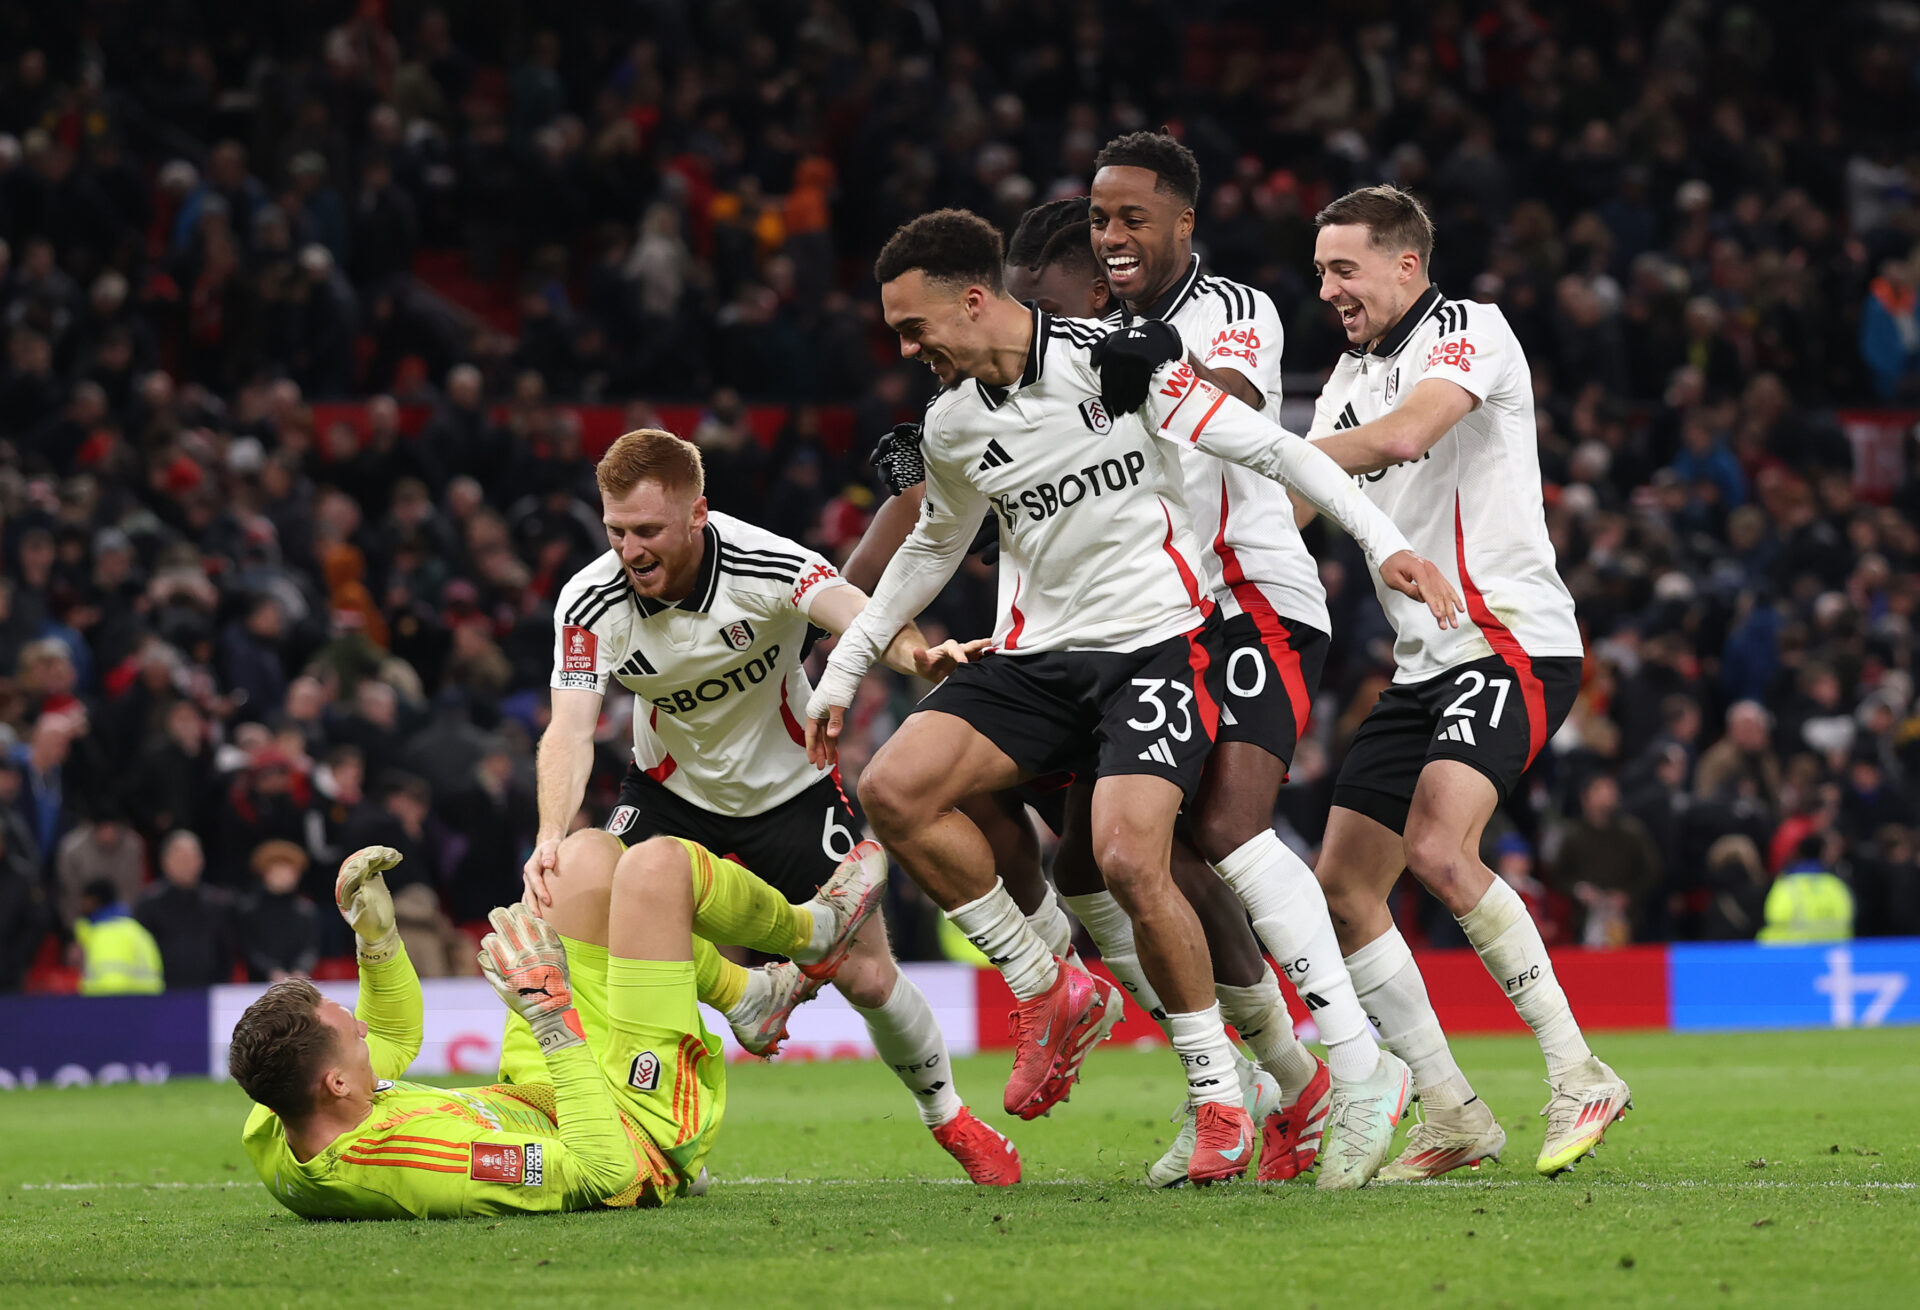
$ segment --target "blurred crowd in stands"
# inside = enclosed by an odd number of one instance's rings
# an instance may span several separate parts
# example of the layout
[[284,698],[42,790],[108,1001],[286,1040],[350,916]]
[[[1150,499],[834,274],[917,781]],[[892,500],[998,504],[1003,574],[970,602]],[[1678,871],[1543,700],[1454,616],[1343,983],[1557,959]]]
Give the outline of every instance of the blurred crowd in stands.
[[[715,504],[843,557],[876,497],[864,452],[894,422],[916,417],[932,379],[898,363],[867,270],[894,225],[934,206],[969,205],[1009,227],[1031,203],[1086,191],[1093,154],[1111,134],[1164,123],[1196,151],[1204,172],[1195,243],[1213,270],[1268,290],[1288,324],[1288,382],[1308,398],[1342,344],[1312,280],[1313,213],[1350,186],[1387,179],[1425,197],[1437,220],[1436,282],[1505,309],[1534,364],[1549,524],[1589,638],[1588,683],[1572,718],[1488,836],[1486,853],[1561,943],[1753,937],[1775,875],[1815,866],[1852,885],[1859,933],[1920,933],[1920,727],[1913,680],[1920,499],[1909,406],[1920,399],[1920,9],[1911,4],[1761,5],[1705,0],[1454,0],[1277,6],[1216,0],[727,0],[565,5],[181,1],[138,13],[116,0],[75,0],[0,13],[0,989],[56,984],[75,923],[135,918],[157,938],[170,986],[314,971],[351,947],[327,905],[333,863],[372,841],[407,853],[394,879],[419,959],[459,972],[470,957],[458,928],[513,897],[535,822],[530,746],[543,724],[554,595],[604,543],[579,404],[616,404],[627,428],[686,403]],[[1311,850],[1342,749],[1388,670],[1389,637],[1356,553],[1314,528],[1336,624],[1325,689],[1280,808],[1285,835]],[[854,771],[910,704],[907,687],[871,678],[844,750]],[[934,612],[934,629],[985,631],[993,571],[972,560]],[[612,697],[588,817],[611,803],[631,708]],[[1878,406],[1897,415],[1871,480],[1840,414]],[[1450,918],[1410,891],[1401,916],[1435,944],[1460,945]]]

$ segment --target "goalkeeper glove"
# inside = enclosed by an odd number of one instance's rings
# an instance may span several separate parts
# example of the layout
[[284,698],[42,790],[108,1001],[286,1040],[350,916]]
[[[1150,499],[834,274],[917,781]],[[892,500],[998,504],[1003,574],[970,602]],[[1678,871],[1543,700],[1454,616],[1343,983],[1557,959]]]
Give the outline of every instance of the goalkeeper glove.
[[358,958],[364,963],[377,964],[392,958],[400,949],[391,894],[382,875],[385,870],[396,867],[403,859],[399,851],[383,846],[369,846],[356,852],[342,864],[336,883],[336,902],[340,913],[355,933]]
[[870,459],[894,495],[902,494],[911,487],[925,481],[926,472],[921,450],[922,429],[919,424],[903,423],[897,425],[878,442]]
[[584,1042],[584,1034],[573,1004],[564,946],[556,930],[521,904],[491,910],[489,919],[494,931],[483,938],[478,958],[483,974],[509,1008],[528,1022],[544,1056]]
[[1115,331],[1094,344],[1088,360],[1100,374],[1102,403],[1113,418],[1137,410],[1145,403],[1152,375],[1164,363],[1180,359],[1184,352],[1178,330],[1161,320],[1144,320],[1132,326]]

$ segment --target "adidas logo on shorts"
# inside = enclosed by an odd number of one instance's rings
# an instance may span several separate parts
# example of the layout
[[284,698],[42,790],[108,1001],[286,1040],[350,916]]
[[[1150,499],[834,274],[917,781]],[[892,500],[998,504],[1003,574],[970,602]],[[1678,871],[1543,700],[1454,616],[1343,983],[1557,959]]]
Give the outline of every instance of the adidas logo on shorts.
[[1156,740],[1148,749],[1139,752],[1138,759],[1159,763],[1171,768],[1177,767],[1177,762],[1167,741],[1164,737]]
[[1469,745],[1478,745],[1468,719],[1458,719],[1452,723],[1438,736],[1437,740],[1458,742]]

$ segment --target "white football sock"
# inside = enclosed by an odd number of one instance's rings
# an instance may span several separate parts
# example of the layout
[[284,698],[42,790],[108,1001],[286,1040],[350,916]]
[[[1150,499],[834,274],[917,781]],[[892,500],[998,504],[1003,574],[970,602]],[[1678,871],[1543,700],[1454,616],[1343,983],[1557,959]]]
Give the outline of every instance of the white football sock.
[[[1271,830],[1265,830],[1226,856],[1214,867],[1246,907],[1258,937],[1275,960],[1279,961],[1309,1010],[1329,1051],[1329,1061],[1336,1077],[1369,1077],[1377,1062],[1374,1038],[1340,952],[1323,892],[1311,869]],[[1363,1072],[1353,1075],[1341,1072],[1365,1066]]]
[[1261,981],[1253,986],[1239,988],[1217,983],[1215,988],[1222,1019],[1236,1030],[1241,1040],[1252,1050],[1262,1066],[1278,1080],[1285,1102],[1292,1103],[1312,1080],[1318,1060],[1294,1034],[1292,1022],[1275,974],[1267,968]]
[[1061,904],[1057,894],[1050,887],[1041,907],[1026,917],[1027,923],[1055,956],[1066,960],[1072,951],[1072,924]]
[[1557,980],[1549,955],[1522,897],[1497,876],[1474,908],[1457,920],[1487,969],[1535,1035],[1545,1057],[1550,1078],[1556,1080],[1592,1056]]
[[1189,1093],[1189,1104],[1195,1106],[1207,1101],[1241,1107],[1242,1095],[1235,1065],[1236,1053],[1222,1023],[1219,1006],[1215,1004],[1200,1012],[1168,1014],[1170,1042],[1185,1068]]
[[931,1128],[952,1121],[964,1106],[955,1087],[947,1046],[930,1006],[921,990],[903,974],[899,974],[886,1003],[875,1010],[855,1007],[865,1022],[876,1051],[913,1095],[922,1121]]
[[996,878],[993,889],[981,898],[949,912],[947,916],[1004,976],[1016,998],[1023,1001],[1042,995],[1054,984],[1058,972],[1054,956],[1040,936],[1034,932],[1002,882]]
[[1397,928],[1392,928],[1344,960],[1365,1012],[1378,1027],[1382,1044],[1412,1067],[1416,1091],[1427,1109],[1456,1108],[1474,1099],[1474,1093],[1451,1054],[1412,954]]
[[1145,975],[1138,959],[1131,919],[1108,891],[1062,898],[1099,949],[1102,961],[1120,984],[1165,1033],[1171,1038],[1167,1012]]
[[733,1008],[724,1012],[731,1023],[737,1024],[757,1020],[769,1008],[772,992],[772,976],[766,968],[746,969],[747,979],[740,997]]

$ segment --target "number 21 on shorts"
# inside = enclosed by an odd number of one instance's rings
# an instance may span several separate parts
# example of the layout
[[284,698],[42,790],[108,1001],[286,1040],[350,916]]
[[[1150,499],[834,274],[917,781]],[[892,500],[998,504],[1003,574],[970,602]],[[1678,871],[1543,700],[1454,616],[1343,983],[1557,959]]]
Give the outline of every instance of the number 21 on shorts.
[[1476,709],[1469,703],[1486,690],[1492,693],[1492,704],[1486,719],[1487,728],[1499,729],[1513,680],[1505,677],[1490,679],[1476,669],[1465,669],[1455,678],[1455,687],[1466,687],[1442,712],[1442,720],[1445,725],[1437,735],[1437,740],[1458,742],[1469,745],[1478,745],[1472,724],[1477,716]]

